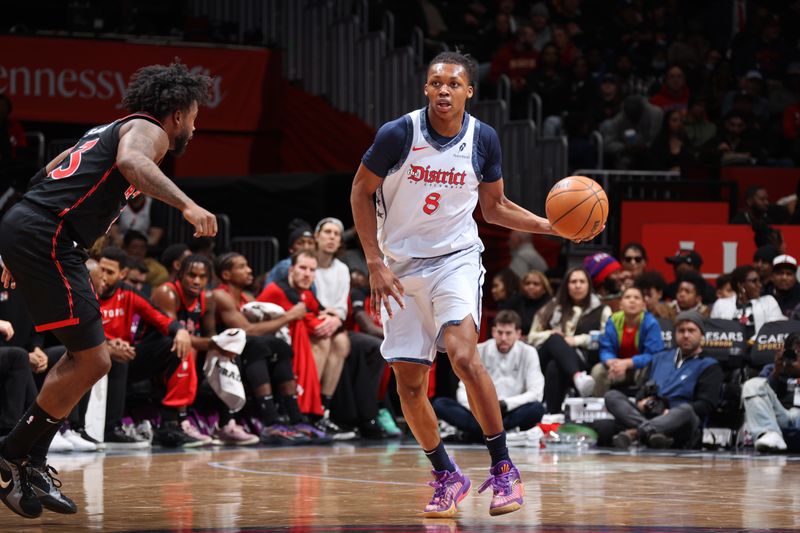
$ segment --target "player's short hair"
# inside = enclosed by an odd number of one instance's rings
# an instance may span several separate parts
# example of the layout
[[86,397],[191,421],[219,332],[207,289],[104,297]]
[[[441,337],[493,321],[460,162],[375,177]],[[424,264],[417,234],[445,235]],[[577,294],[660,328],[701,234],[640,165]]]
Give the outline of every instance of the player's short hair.
[[127,248],[133,241],[139,240],[147,243],[148,239],[146,235],[138,231],[133,229],[129,229],[125,234],[123,238],[123,246]]
[[649,291],[651,289],[655,289],[663,293],[666,287],[666,282],[663,276],[658,271],[647,271],[640,274],[634,281],[634,285],[638,287],[643,291]]
[[179,281],[183,277],[193,264],[202,264],[206,270],[206,273],[210,276],[213,270],[210,260],[206,256],[198,254],[193,254],[185,257],[181,262],[181,264],[177,274]]
[[126,268],[128,264],[128,258],[124,251],[119,248],[115,246],[106,246],[101,251],[100,258],[118,262],[120,270]]
[[181,256],[190,248],[184,243],[175,243],[165,248],[161,255],[160,260],[161,264],[171,271],[173,263],[181,258]]
[[190,72],[188,68],[177,60],[169,65],[153,65],[141,68],[134,73],[123,101],[126,108],[132,112],[144,112],[160,120],[164,119],[176,111],[189,109],[193,102],[200,104],[207,102],[212,82],[211,78],[202,74]]
[[136,270],[145,274],[149,274],[149,269],[143,259],[139,257],[132,257],[128,256],[126,261],[127,263],[127,268],[130,270]]
[[704,295],[705,282],[702,276],[698,273],[694,271],[689,271],[678,277],[678,284],[685,282],[690,284],[694,286],[696,294],[701,297]]
[[291,255],[291,266],[295,266],[300,257],[304,256],[312,258],[318,262],[318,258],[315,251],[309,250],[300,250]]
[[495,326],[503,324],[504,325],[513,325],[515,329],[520,330],[522,323],[520,315],[516,312],[512,310],[500,310],[497,314],[494,320],[494,324]]
[[475,81],[477,78],[477,62],[468,54],[463,54],[457,51],[446,51],[440,53],[433,58],[429,64],[428,69],[429,69],[436,64],[455,64],[464,67],[468,77],[468,85],[473,86]]
[[238,257],[243,257],[242,254],[235,252],[229,252],[220,256],[216,259],[215,270],[216,274],[218,278],[222,279],[222,273],[228,271],[232,269],[234,259]]

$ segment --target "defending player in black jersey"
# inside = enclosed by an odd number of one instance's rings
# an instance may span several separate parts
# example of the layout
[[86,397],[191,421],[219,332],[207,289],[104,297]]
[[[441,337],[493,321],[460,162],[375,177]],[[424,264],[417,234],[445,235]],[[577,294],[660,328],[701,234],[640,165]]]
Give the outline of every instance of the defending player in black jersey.
[[2,276],[3,286],[20,289],[38,331],[51,331],[69,351],[49,372],[38,398],[0,446],[0,499],[12,510],[25,518],[39,517],[43,507],[62,513],[76,513],[76,505],[60,492],[45,463],[48,447],[61,423],[78,401],[110,368],[110,358],[97,301],[84,264],[87,257],[84,250],[108,229],[131,197],[143,193],[177,208],[195,229],[195,236],[215,236],[217,229],[216,217],[192,201],[157,167],[168,151],[181,155],[192,136],[199,105],[206,101],[211,81],[207,76],[190,73],[182,63],[144,67],[133,75],[124,103],[131,115],[90,130],[71,148],[58,156],[36,175],[22,201],[13,207],[0,222],[0,251],[5,267]]

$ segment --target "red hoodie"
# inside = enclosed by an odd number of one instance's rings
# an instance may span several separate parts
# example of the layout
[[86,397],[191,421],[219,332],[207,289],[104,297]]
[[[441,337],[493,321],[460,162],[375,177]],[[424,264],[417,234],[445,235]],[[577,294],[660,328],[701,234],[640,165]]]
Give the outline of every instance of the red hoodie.
[[159,310],[145,297],[128,284],[122,283],[116,286],[111,295],[106,298],[99,298],[103,326],[105,334],[108,339],[121,339],[132,344],[134,340],[134,333],[132,329],[133,319],[137,315],[146,323],[165,335],[173,336],[182,326],[177,320],[173,320]]

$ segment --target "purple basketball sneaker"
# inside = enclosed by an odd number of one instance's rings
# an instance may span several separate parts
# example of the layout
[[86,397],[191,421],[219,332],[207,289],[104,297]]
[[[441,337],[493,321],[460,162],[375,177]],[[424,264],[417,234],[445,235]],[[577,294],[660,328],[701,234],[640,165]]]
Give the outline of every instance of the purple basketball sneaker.
[[453,460],[456,471],[454,472],[433,470],[434,481],[428,483],[434,490],[434,494],[422,514],[425,518],[449,518],[454,516],[457,511],[457,505],[468,495],[471,485],[469,478],[463,474]]
[[490,469],[490,476],[481,486],[478,492],[480,493],[490,486],[492,487],[493,495],[489,512],[493,516],[509,513],[517,510],[521,508],[523,504],[524,489],[518,469],[509,461],[503,460]]

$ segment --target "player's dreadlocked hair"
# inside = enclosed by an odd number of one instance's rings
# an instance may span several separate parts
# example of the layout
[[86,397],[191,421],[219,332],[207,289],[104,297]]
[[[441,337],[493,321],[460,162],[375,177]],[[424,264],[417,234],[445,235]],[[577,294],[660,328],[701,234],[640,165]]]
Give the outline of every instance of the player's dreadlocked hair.
[[168,66],[154,65],[141,68],[134,73],[123,103],[130,112],[146,112],[161,121],[175,111],[189,109],[193,101],[202,104],[207,101],[212,81],[208,76],[190,73],[186,66],[177,60]]
[[429,64],[429,68],[435,64],[452,64],[461,65],[465,70],[468,76],[468,83],[470,86],[474,86],[474,82],[477,78],[477,62],[468,54],[463,54],[457,51],[446,51],[440,53],[432,59]]
[[206,272],[209,277],[212,275],[213,269],[210,260],[205,256],[198,254],[193,254],[185,257],[181,262],[180,268],[177,274],[177,279],[180,280],[189,270],[193,264],[201,264],[206,270]]

